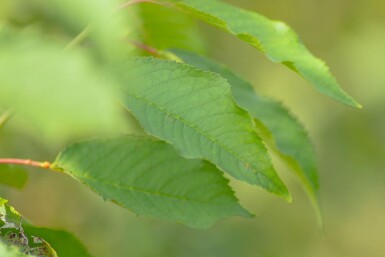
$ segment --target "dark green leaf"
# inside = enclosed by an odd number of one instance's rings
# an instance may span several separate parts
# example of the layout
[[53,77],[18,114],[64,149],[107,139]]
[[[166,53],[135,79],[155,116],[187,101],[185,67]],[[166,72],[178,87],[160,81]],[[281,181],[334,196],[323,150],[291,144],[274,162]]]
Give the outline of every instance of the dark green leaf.
[[136,58],[130,60],[115,62],[110,65],[109,69],[119,82],[122,92],[122,102],[139,121],[147,133],[158,137],[174,145],[184,157],[206,159],[236,178],[262,187],[271,192],[286,198],[290,198],[288,191],[277,175],[272,164],[265,146],[257,134],[252,118],[248,113],[237,106],[233,100],[228,83],[221,77],[213,73],[203,71],[184,64],[164,60],[149,58]]
[[250,214],[239,205],[228,183],[219,170],[207,162],[198,160],[188,160],[181,158],[173,148],[164,142],[145,137],[128,136],[122,137],[92,140],[72,145],[61,153],[54,162],[54,167],[62,170],[88,186],[107,200],[111,200],[124,207],[131,210],[137,214],[161,219],[167,221],[182,223],[188,226],[196,228],[204,228],[208,227],[220,219],[236,215],[250,217]]
[[292,69],[309,81],[321,92],[345,104],[355,107],[361,107],[358,103],[342,90],[324,62],[313,56],[303,44],[293,30],[283,22],[270,20],[263,16],[256,13],[240,9],[236,7],[217,0],[181,0],[179,1],[174,1],[178,7],[223,30],[234,35],[255,47],[264,53],[270,59],[274,62],[281,63]]

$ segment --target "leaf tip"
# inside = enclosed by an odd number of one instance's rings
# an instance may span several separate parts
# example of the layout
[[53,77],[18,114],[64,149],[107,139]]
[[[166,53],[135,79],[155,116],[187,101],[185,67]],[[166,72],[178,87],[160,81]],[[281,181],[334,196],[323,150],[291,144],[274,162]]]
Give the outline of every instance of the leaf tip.
[[317,195],[316,196],[315,194],[310,197],[311,201],[311,203],[315,212],[317,224],[320,232],[321,232],[322,235],[325,235],[324,221],[323,216],[320,200]]
[[286,200],[289,203],[293,202],[292,201],[292,196],[285,184],[282,182],[280,182],[281,186],[280,185],[280,189],[279,191],[275,191],[274,193],[279,196]]
[[292,203],[293,199],[292,196],[289,191],[285,191],[287,192],[281,196],[289,203]]
[[362,109],[363,107],[363,105],[359,104],[361,103],[356,102],[356,106],[354,106],[358,109]]
[[251,219],[256,217],[256,215],[248,210],[242,207],[240,213],[239,211],[239,216],[244,218],[248,218]]
[[268,190],[272,193],[280,197],[281,197],[289,203],[291,203],[293,199],[292,200],[292,196],[291,194],[287,188],[283,183],[282,186],[279,191],[275,190],[276,191],[272,191]]

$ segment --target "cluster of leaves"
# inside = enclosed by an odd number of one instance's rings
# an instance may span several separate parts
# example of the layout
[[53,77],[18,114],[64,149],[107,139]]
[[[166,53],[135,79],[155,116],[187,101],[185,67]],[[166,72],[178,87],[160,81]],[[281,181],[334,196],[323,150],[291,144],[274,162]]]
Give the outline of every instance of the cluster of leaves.
[[[256,93],[250,83],[222,65],[203,56],[204,48],[194,20],[199,19],[239,38],[262,52],[272,61],[285,65],[306,79],[320,92],[352,107],[360,106],[341,89],[325,64],[309,52],[296,35],[285,23],[270,20],[259,14],[241,9],[217,0],[133,1],[122,4],[118,1],[46,1],[34,0],[27,4],[32,12],[28,17],[17,17],[17,1],[4,1],[10,10],[5,23],[0,24],[0,108],[11,109],[19,119],[15,123],[38,134],[40,139],[60,143],[79,136],[111,134],[124,129],[124,118],[120,109],[122,105],[136,118],[146,134],[141,136],[127,135],[102,137],[73,144],[60,153],[49,168],[68,174],[102,196],[140,215],[181,223],[194,228],[207,228],[220,219],[232,216],[253,216],[240,205],[223,171],[236,179],[258,186],[287,200],[291,199],[290,193],[275,171],[266,145],[286,163],[304,186],[315,206],[318,206],[318,180],[314,150],[305,129],[281,103]],[[81,256],[63,252],[60,241],[76,244],[76,240],[66,233],[21,224],[20,216],[3,201],[0,251],[15,251],[2,244],[17,245],[22,253],[36,255],[36,247],[47,252],[39,256],[62,256]],[[21,187],[26,180],[25,173],[2,165],[0,183]],[[144,57],[126,41],[150,52],[156,57]],[[18,242],[10,241],[9,227],[13,229],[13,233],[21,236]],[[5,113],[0,119],[0,128],[9,115]],[[34,26],[22,27],[37,18]],[[70,37],[75,37],[66,47],[64,43]],[[10,217],[16,215],[18,221],[9,221]],[[24,29],[15,28],[15,22]]]

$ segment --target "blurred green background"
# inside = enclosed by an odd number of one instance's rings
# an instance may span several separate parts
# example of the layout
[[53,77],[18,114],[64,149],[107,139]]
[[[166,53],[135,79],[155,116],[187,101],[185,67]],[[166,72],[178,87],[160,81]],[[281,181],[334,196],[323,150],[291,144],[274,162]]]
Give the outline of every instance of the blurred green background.
[[[320,232],[311,206],[295,179],[289,176],[280,163],[276,163],[293,194],[294,202],[290,204],[257,188],[234,182],[242,203],[258,216],[251,220],[233,218],[220,222],[210,229],[201,231],[140,217],[102,199],[69,177],[36,169],[29,169],[30,179],[23,191],[0,187],[1,196],[9,199],[11,204],[37,225],[63,228],[76,234],[86,245],[94,257],[120,256],[150,257],[154,256],[181,257],[231,257],[235,256],[256,257],[340,257],[385,256],[385,73],[384,69],[385,51],[385,1],[375,0],[330,0],[318,1],[312,0],[270,1],[234,0],[230,2],[235,5],[262,13],[269,18],[283,20],[294,28],[308,48],[317,56],[325,60],[342,86],[365,107],[361,110],[351,109],[333,101],[315,91],[308,83],[296,74],[282,66],[269,62],[263,55],[239,40],[205,24],[198,24],[205,41],[207,55],[226,64],[252,82],[257,90],[284,102],[306,126],[316,146],[319,162],[320,194],[325,226],[324,233]],[[14,128],[11,121],[0,133],[0,155],[51,161],[65,143],[41,144],[37,138]],[[3,7],[0,1],[0,19],[7,19],[20,26],[27,26],[40,18],[34,16],[34,10],[26,8],[12,14],[5,1]],[[44,31],[61,34],[64,39],[78,32],[76,28],[63,33],[46,21]],[[132,14],[128,10],[125,14],[128,21]],[[129,29],[131,35],[136,35],[135,29]],[[135,28],[135,22],[128,25]]]

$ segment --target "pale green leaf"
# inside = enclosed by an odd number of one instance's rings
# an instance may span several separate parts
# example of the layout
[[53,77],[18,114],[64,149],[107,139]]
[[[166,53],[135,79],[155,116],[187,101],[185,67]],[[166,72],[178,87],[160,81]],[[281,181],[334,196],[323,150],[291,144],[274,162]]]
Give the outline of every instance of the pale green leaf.
[[25,233],[33,235],[42,238],[47,242],[54,248],[56,252],[59,257],[91,257],[84,245],[73,235],[66,231],[48,228],[38,227],[33,226],[29,224],[24,224],[23,228],[24,228]]
[[283,22],[270,20],[265,17],[254,12],[244,10],[217,0],[179,0],[181,1],[170,1],[175,2],[176,6],[221,29],[236,36],[260,50],[270,59],[274,62],[281,63],[296,71],[302,76],[313,84],[317,90],[345,104],[355,107],[361,107],[358,103],[342,90],[324,62],[311,54],[291,28]]
[[127,49],[127,44],[123,43],[123,38],[131,33],[130,26],[129,17],[125,15],[126,13],[118,9],[121,0],[100,0],[96,1],[92,0],[52,0],[48,1],[42,0],[34,0],[24,4],[30,4],[32,9],[38,9],[43,17],[49,22],[58,24],[61,28],[66,30],[73,34],[74,41],[69,42],[69,46],[73,47],[83,42],[76,39],[76,35],[80,35],[81,33],[85,33],[85,37],[91,42],[87,45],[92,45],[92,49],[96,49],[99,56],[107,60],[117,58],[126,53]]
[[164,142],[145,137],[131,136],[97,139],[75,144],[64,150],[56,159],[54,167],[62,170],[88,186],[107,200],[113,201],[137,214],[157,218],[168,221],[181,223],[194,228],[205,228],[210,226],[217,220],[235,215],[249,217],[249,213],[240,206],[222,173],[211,164],[207,162],[198,160],[186,160],[179,156],[173,147]]
[[102,77],[88,55],[80,51],[72,51],[64,52],[62,45],[53,43],[39,38],[39,34],[35,33],[20,34],[0,28],[0,100],[1,104],[13,110],[15,120],[22,122],[21,128],[25,130],[33,130],[42,139],[48,139],[52,141],[60,141],[69,137],[78,136],[90,133],[95,133],[115,131],[117,126],[120,122],[120,111],[115,99],[115,92],[112,88],[111,82]]
[[[7,200],[0,198],[0,208],[3,207],[0,212],[0,232],[0,237],[4,236],[4,232],[1,228],[6,225],[15,229],[22,231],[22,235],[26,237],[28,241],[31,240],[31,236],[38,238],[47,242],[46,246],[48,245],[54,249],[58,256],[63,257],[75,257],[73,256],[89,257],[91,256],[86,249],[82,244],[76,237],[69,233],[65,231],[48,228],[36,227],[25,221],[18,212],[8,205],[4,206],[7,202]],[[20,247],[20,242],[16,245],[20,248],[26,248],[23,242],[22,246],[24,247]],[[9,242],[9,240],[2,238],[0,241]],[[36,248],[36,245],[32,246]],[[30,251],[31,254],[34,251]],[[31,245],[33,244],[26,242]]]
[[0,185],[5,185],[17,188],[19,189],[23,188],[26,183],[28,179],[28,173],[23,167],[17,166],[4,165],[0,165]]
[[167,49],[172,47],[191,50],[196,52],[203,53],[205,50],[197,25],[194,19],[174,9],[163,6],[144,3],[138,6],[139,13],[141,21],[141,27],[140,29],[142,40],[146,45],[162,50]]
[[33,257],[35,256],[24,254],[16,247],[6,245],[1,239],[0,241],[0,256],[5,257]]
[[24,222],[22,217],[13,207],[6,203],[6,200],[0,198],[0,241],[4,244],[8,246],[7,249],[15,249],[14,252],[17,253],[16,249],[23,253],[28,254],[33,256],[46,257],[58,257],[55,251],[48,242],[41,238],[33,234],[27,233],[24,229]]
[[9,201],[0,197],[0,207],[1,207]]
[[280,103],[266,97],[262,97],[254,92],[252,85],[227,68],[204,57],[199,56],[193,53],[181,50],[173,50],[172,52],[185,62],[196,67],[218,73],[222,76],[227,79],[230,85],[236,102],[240,106],[249,112],[256,119],[263,124],[260,128],[265,142],[269,143],[272,149],[275,149],[281,158],[298,177],[310,196],[317,209],[318,201],[317,190],[318,192],[318,180],[315,150],[309,136],[301,123]]
[[164,60],[149,58],[137,58],[112,63],[108,68],[120,83],[123,103],[139,121],[147,133],[158,137],[174,145],[184,157],[206,159],[236,178],[262,187],[271,192],[289,199],[289,194],[286,188],[277,175],[272,164],[267,151],[258,135],[251,116],[245,111],[237,106],[232,98],[230,87],[224,79],[214,73],[206,72],[184,64]]

